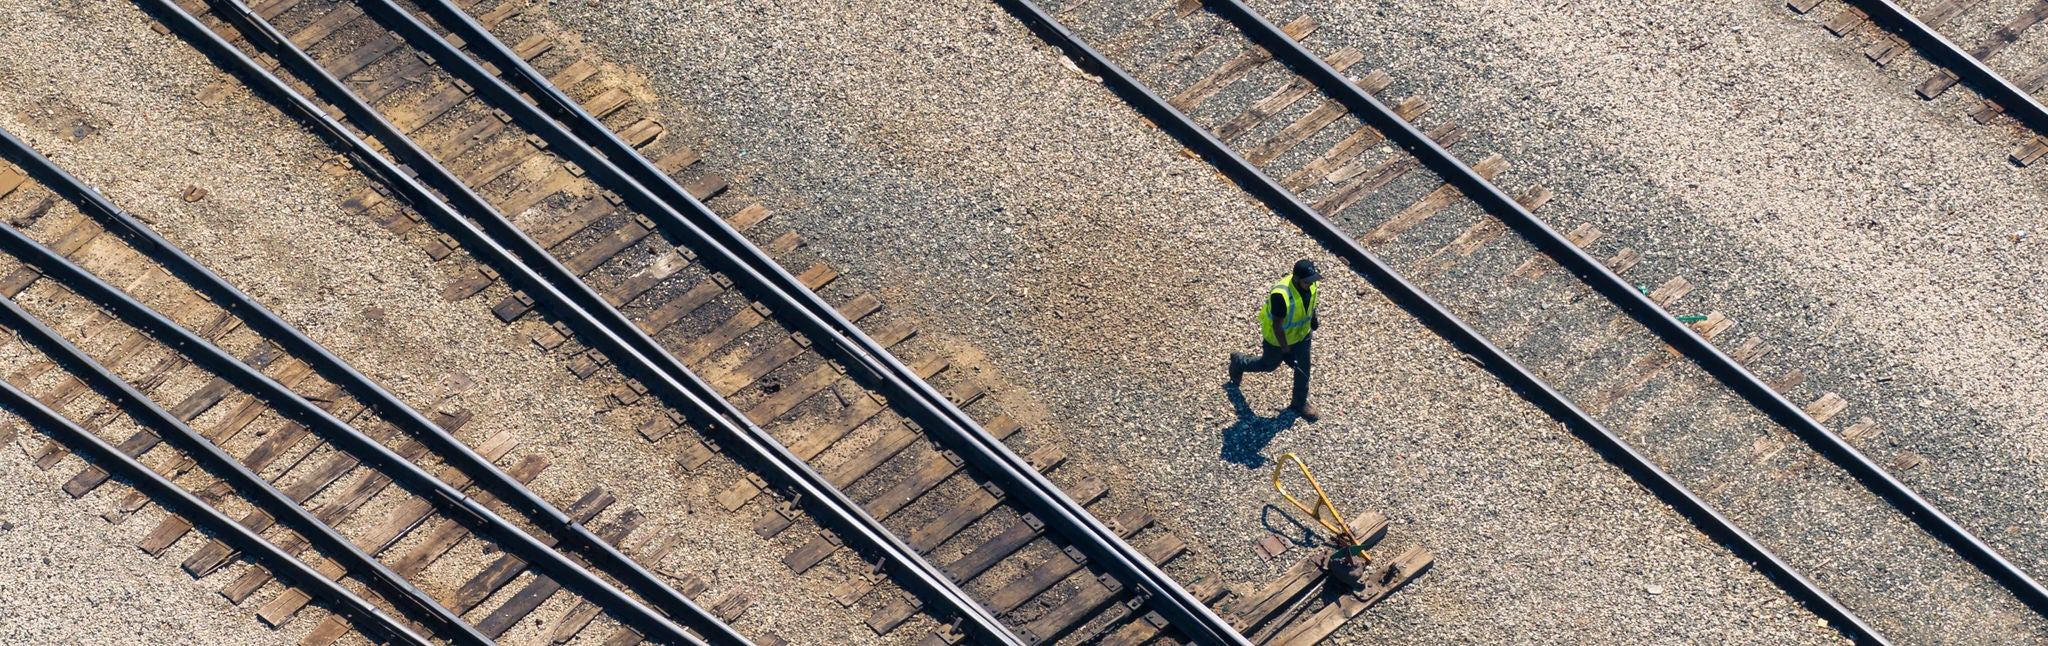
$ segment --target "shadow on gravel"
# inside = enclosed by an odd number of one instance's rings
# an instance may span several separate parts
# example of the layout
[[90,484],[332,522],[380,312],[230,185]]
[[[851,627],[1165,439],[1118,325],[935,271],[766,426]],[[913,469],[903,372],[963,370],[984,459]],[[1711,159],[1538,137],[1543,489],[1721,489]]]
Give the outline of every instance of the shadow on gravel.
[[[1274,534],[1282,537],[1298,547],[1313,547],[1321,544],[1316,533],[1286,510],[1269,503],[1260,510],[1261,525]],[[1293,529],[1291,530],[1278,526],[1274,521],[1275,515]]]
[[1300,415],[1291,409],[1286,409],[1272,417],[1261,417],[1251,408],[1239,387],[1226,384],[1223,388],[1236,413],[1236,420],[1232,425],[1222,430],[1222,446],[1220,458],[1224,461],[1243,465],[1247,468],[1261,468],[1268,461],[1261,453],[1274,437],[1294,424]]

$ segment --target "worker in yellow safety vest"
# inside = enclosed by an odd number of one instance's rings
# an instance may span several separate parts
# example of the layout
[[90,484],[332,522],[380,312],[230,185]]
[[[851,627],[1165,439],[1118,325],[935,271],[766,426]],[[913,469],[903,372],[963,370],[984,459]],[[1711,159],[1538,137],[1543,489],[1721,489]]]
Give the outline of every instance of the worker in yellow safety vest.
[[1316,309],[1320,303],[1318,284],[1320,276],[1312,260],[1304,259],[1295,264],[1292,272],[1279,280],[1258,312],[1263,351],[1258,357],[1232,352],[1229,371],[1230,385],[1239,385],[1244,372],[1272,372],[1284,361],[1292,368],[1294,377],[1290,409],[1312,423],[1319,418],[1319,411],[1306,401],[1311,367],[1310,357],[1312,333],[1319,325]]

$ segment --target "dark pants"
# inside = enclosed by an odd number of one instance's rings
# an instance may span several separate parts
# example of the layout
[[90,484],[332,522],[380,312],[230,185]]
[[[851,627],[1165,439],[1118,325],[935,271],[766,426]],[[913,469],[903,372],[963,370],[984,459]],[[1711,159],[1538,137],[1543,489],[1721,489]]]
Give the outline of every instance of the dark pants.
[[1262,342],[1262,354],[1258,357],[1242,354],[1232,353],[1232,367],[1245,372],[1263,373],[1275,371],[1284,361],[1292,368],[1294,376],[1291,407],[1300,407],[1306,403],[1311,367],[1311,338],[1306,338],[1291,345],[1285,355],[1279,346]]

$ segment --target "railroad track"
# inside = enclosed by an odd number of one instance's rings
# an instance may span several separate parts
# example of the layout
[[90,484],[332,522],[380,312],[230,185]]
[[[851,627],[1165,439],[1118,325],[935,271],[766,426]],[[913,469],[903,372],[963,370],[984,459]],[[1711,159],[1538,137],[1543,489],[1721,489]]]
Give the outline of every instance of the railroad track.
[[[1395,300],[1568,425],[1614,461],[1848,637],[1883,644],[1891,634],[1916,642],[2003,631],[1992,640],[2041,640],[2048,592],[1998,551],[2033,548],[2016,519],[1980,515],[1954,520],[1898,479],[1897,472],[1929,468],[1926,456],[1910,450],[1881,465],[1860,451],[1883,430],[1878,420],[1852,415],[1852,403],[1788,368],[1765,380],[1753,372],[1772,348],[1760,332],[1737,336],[1734,316],[1688,305],[1702,287],[1588,224],[1555,228],[1532,214],[1558,196],[1538,184],[1511,195],[1494,182],[1511,177],[1509,160],[1490,154],[1469,165],[1451,153],[1481,136],[1429,114],[1427,98],[1388,96],[1400,81],[1375,70],[1358,49],[1330,46],[1318,54],[1302,44],[1318,26],[1306,15],[1276,26],[1236,0],[1123,3],[1077,0],[1041,6],[1025,0],[998,2],[1139,111],[1276,212],[1293,219]],[[1792,392],[1820,392],[1795,404]],[[1997,549],[1978,536],[1997,536]]]
[[[430,420],[361,377],[10,135],[0,132],[6,156],[32,170],[0,172],[0,240],[8,267],[0,293],[0,321],[34,352],[6,369],[5,403],[53,436],[30,455],[44,470],[66,466],[67,445],[90,459],[62,487],[73,498],[91,495],[117,476],[137,489],[105,488],[114,502],[106,520],[122,523],[153,501],[171,509],[137,546],[154,557],[183,553],[178,565],[196,578],[217,580],[226,599],[250,607],[264,624],[282,628],[318,600],[330,612],[307,630],[302,644],[330,644],[356,630],[392,643],[493,643],[550,600],[575,609],[538,630],[567,638],[589,628],[683,643],[704,642],[586,566],[612,545],[631,545],[636,558],[658,560],[678,541],[636,532],[645,515],[592,488],[544,531],[506,518],[553,510],[524,487],[549,467],[545,457],[518,451],[519,439],[504,433],[484,439],[469,460],[444,449],[471,415],[440,405]],[[690,626],[714,638],[731,632],[706,613]],[[559,546],[586,556],[572,559]]]
[[[1920,5],[1920,11],[1911,11],[1890,0],[1851,0],[1824,4],[1822,0],[1788,0],[1787,6],[1796,13],[1820,16],[1822,26],[1831,34],[1858,48],[1867,59],[1882,67],[1901,61],[1901,55],[1917,50],[1933,67],[1914,89],[1917,96],[1932,102],[1965,83],[1982,97],[1970,109],[1970,116],[1982,125],[2010,125],[2021,140],[2009,156],[2010,162],[2027,167],[2048,154],[2048,109],[2037,94],[2048,87],[2048,60],[2008,61],[2044,37],[2035,28],[2048,17],[2048,3],[2024,2],[2012,7],[1975,0],[1940,0]],[[1991,27],[1976,30],[1965,25],[1965,18],[1992,19]],[[1986,16],[1986,12],[2006,10],[2008,15]]]
[[[1379,583],[1358,596],[1324,592],[1322,569],[1313,557],[1278,581],[1231,591],[1216,576],[1165,572],[1188,547],[1144,509],[1112,498],[1101,481],[985,404],[979,383],[946,375],[947,358],[930,352],[899,362],[917,331],[914,321],[890,316],[874,296],[835,288],[836,269],[804,259],[796,232],[772,235],[769,211],[740,197],[723,177],[696,164],[696,154],[671,142],[625,90],[595,82],[596,62],[555,52],[545,36],[506,45],[486,30],[527,7],[518,0],[483,7],[426,1],[418,13],[390,2],[144,0],[161,23],[332,143],[375,184],[348,205],[416,244],[453,276],[442,297],[473,304],[524,333],[582,379],[610,385],[607,405],[647,418],[639,438],[671,453],[684,473],[707,473],[714,458],[735,461],[749,474],[725,485],[715,501],[730,512],[751,515],[763,549],[787,550],[784,562],[888,641],[1141,644],[1165,634],[1199,643],[1315,643],[1425,569],[1431,557],[1419,548],[1382,561]],[[1353,521],[1360,535],[1380,539],[1385,519],[1367,511]]]

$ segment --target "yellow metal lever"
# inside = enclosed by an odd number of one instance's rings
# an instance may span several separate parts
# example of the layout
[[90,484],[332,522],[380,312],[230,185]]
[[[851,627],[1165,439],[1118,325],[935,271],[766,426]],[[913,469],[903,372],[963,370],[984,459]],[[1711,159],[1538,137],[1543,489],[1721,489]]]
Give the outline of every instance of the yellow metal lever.
[[[1331,533],[1345,555],[1363,557],[1368,564],[1372,560],[1359,548],[1360,543],[1302,459],[1290,451],[1279,458],[1273,473],[1273,486],[1288,501],[1304,513],[1310,516]],[[1289,493],[1281,479],[1284,468],[1291,460],[1314,490],[1317,500],[1313,508],[1304,504]],[[1328,509],[1331,519],[1326,520],[1321,512]]]

